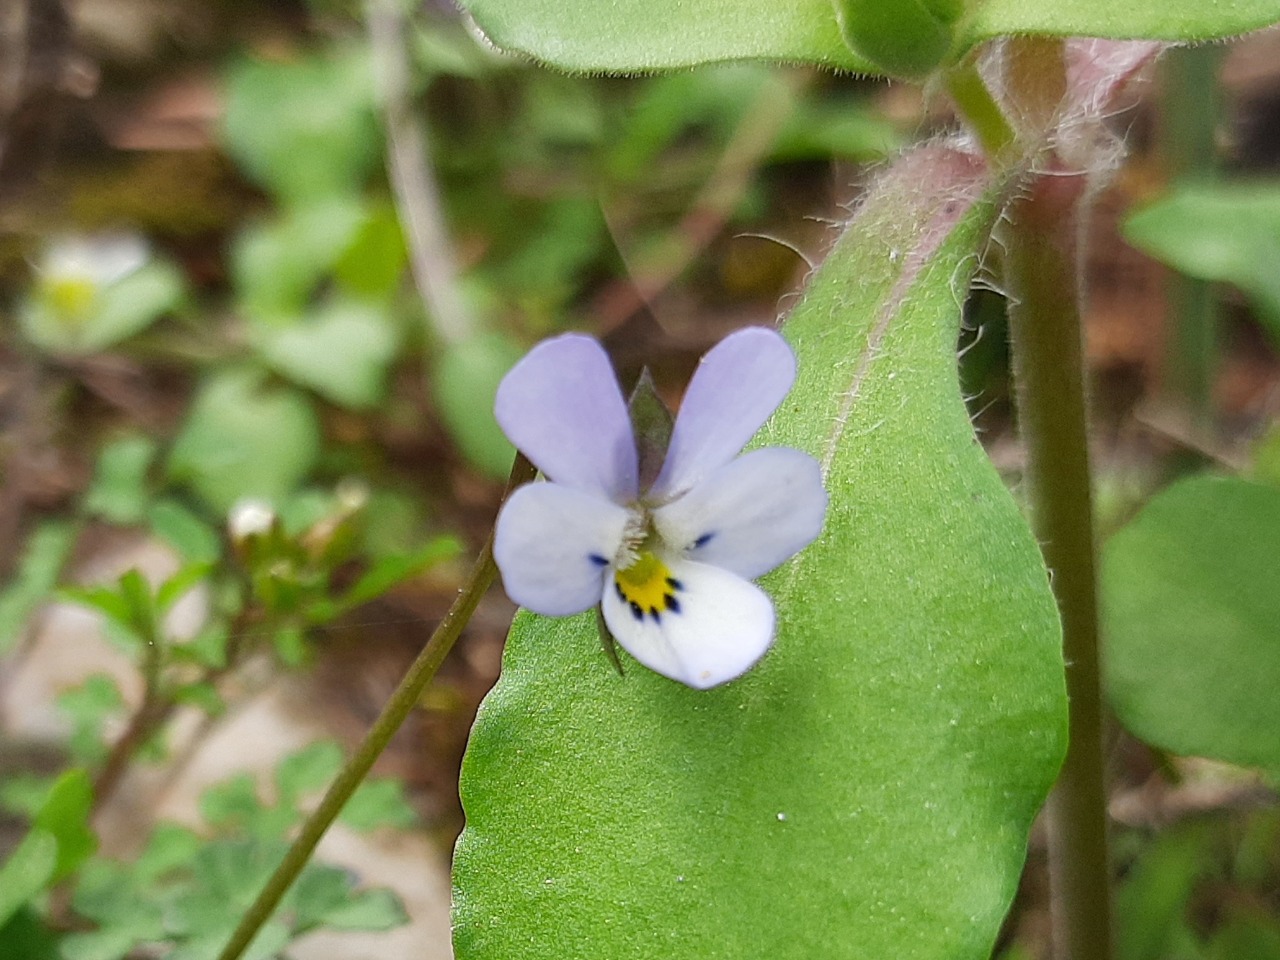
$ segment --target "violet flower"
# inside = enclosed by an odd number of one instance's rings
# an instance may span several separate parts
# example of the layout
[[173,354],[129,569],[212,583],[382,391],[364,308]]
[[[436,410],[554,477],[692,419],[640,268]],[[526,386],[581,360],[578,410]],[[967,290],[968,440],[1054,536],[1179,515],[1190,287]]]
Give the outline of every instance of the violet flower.
[[726,338],[703,357],[681,405],[660,470],[651,484],[643,484],[631,419],[608,357],[595,339],[571,333],[540,343],[509,372],[498,389],[494,411],[501,428],[550,481],[524,485],[509,498],[497,520],[494,553],[508,596],[521,605],[549,617],[575,614],[600,604],[605,623],[619,645],[649,669],[695,688],[709,688],[740,676],[761,658],[774,640],[775,618],[772,600],[752,581],[808,545],[820,532],[827,502],[818,463],[807,454],[786,447],[765,448],[736,456],[791,389],[797,365],[788,344],[773,330],[749,327]]

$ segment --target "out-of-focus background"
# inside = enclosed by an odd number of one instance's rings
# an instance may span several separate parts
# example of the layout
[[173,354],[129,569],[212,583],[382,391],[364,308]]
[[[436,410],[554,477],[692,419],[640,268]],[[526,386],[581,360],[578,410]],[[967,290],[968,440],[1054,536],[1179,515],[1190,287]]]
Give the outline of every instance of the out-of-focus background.
[[[90,815],[102,847],[42,915],[19,911],[0,934],[38,958],[212,957],[297,822],[370,723],[452,599],[492,524],[513,454],[489,412],[498,378],[536,340],[572,328],[601,336],[628,383],[646,363],[673,403],[699,354],[730,329],[782,316],[879,164],[908,143],[954,127],[944,100],[913,87],[761,63],[635,78],[564,76],[490,49],[448,2],[112,0],[8,0],[0,10],[0,862],[14,849],[60,771],[79,766],[96,786]],[[1267,463],[1280,476],[1280,364],[1280,33],[1169,56],[1110,125],[1131,155],[1099,188],[1092,218],[1087,326],[1102,529],[1115,529],[1162,480],[1188,463]],[[448,957],[448,857],[462,820],[456,774],[476,706],[496,677],[512,605],[495,589],[334,834],[267,945],[297,960]],[[1266,784],[1232,767],[1167,759],[1117,733],[1112,753],[1125,958],[1169,957],[1209,936],[1242,898],[1280,957],[1280,822]],[[1015,486],[1021,462],[1012,420],[1002,300],[996,283],[971,297],[958,353],[966,397],[989,453]],[[1039,839],[1000,949],[1012,958],[1044,956],[1047,904]],[[1194,339],[1182,318],[1201,308],[1214,318],[1212,340]],[[1141,247],[1223,284],[1188,282],[1123,239]],[[1183,199],[1127,226],[1131,213],[1172,192]],[[1246,202],[1214,190],[1243,179],[1262,183]]]

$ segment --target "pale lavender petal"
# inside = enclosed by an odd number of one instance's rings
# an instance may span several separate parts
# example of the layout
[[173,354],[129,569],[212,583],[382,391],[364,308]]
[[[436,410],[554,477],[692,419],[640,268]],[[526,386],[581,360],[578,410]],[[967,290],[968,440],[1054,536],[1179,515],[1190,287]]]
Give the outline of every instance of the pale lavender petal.
[[514,492],[503,507],[497,519],[493,551],[507,595],[518,604],[550,617],[579,613],[601,602],[605,571],[619,549],[630,512],[600,496],[551,483],[528,484]]
[[755,326],[733,333],[710,350],[703,358],[690,383],[678,413],[666,459],[648,498],[656,502],[689,490],[712,471],[732,459],[770,416],[790,389],[795,377],[796,361],[790,347],[776,331]]
[[538,343],[505,377],[499,387],[495,402],[495,417],[509,439],[551,480],[569,487],[597,492],[619,503],[630,502],[637,496],[637,454],[627,409],[608,357],[597,341],[584,335],[568,334]]
[[674,559],[668,563],[674,602],[661,611],[649,612],[631,606],[616,588],[606,589],[601,607],[607,626],[620,646],[646,667],[696,689],[707,689],[738,677],[756,663],[771,646],[774,636],[775,616],[771,599],[757,586],[718,567]]
[[721,567],[750,580],[771,570],[812,542],[821,532],[827,501],[818,462],[808,455],[795,449],[775,447],[753,451],[716,470],[682,497],[654,511],[655,528],[668,547],[684,553],[689,559]]

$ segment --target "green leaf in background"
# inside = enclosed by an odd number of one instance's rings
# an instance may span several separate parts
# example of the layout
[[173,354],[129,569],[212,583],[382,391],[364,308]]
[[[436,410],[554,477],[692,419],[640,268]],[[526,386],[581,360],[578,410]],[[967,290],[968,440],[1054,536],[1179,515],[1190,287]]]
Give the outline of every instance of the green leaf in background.
[[403,781],[393,778],[364,781],[356,791],[343,809],[339,817],[340,821],[353,829],[364,832],[384,827],[407,829],[418,823],[418,816],[408,799]]
[[15,913],[49,884],[55,872],[58,854],[58,842],[50,831],[36,828],[29,831],[0,868],[0,928],[4,927]]
[[1205,476],[1184,480],[1156,495],[1130,523],[1110,539],[1103,554],[1102,581],[1106,622],[1105,675],[1110,701],[1122,723],[1137,736],[1165,750],[1182,755],[1204,756],[1280,772],[1280,564],[1280,490],[1236,478]]
[[85,866],[75,890],[73,904],[78,916],[94,921],[98,926],[97,930],[67,934],[60,943],[63,960],[120,960],[128,955],[136,943],[160,941],[166,934],[166,920],[160,903],[142,886],[150,877],[149,871],[96,857]]
[[176,500],[166,499],[152,504],[147,513],[147,520],[152,532],[176,550],[186,562],[194,564],[215,562],[221,557],[222,544],[217,532],[195,513]]
[[159,585],[155,592],[155,607],[158,615],[163,616],[178,602],[200,583],[208,578],[213,566],[208,563],[192,563],[183,565],[180,569]]
[[284,325],[259,328],[258,351],[266,362],[281,374],[342,406],[359,409],[375,406],[385,398],[388,369],[395,358],[400,338],[394,319],[383,308],[353,300],[337,300],[317,309],[305,318]]
[[84,770],[72,769],[61,775],[55,783],[44,805],[33,821],[34,828],[46,830],[56,838],[58,845],[57,863],[54,875],[55,883],[73,872],[97,849],[97,838],[89,824],[92,801],[92,790],[89,778]]
[[1260,903],[1255,905],[1228,905],[1229,916],[1221,928],[1215,933],[1206,956],[1206,960],[1280,960],[1280,925],[1267,907]]
[[69,313],[60,307],[57,295],[39,296],[25,304],[19,315],[24,334],[36,344],[51,353],[76,356],[101,352],[141,332],[164,315],[178,308],[185,297],[185,282],[178,268],[167,261],[151,260],[118,280],[95,288],[83,309]]
[[50,597],[73,546],[78,532],[78,525],[63,521],[46,521],[35,529],[27,542],[13,579],[0,593],[0,656],[6,654],[19,639],[30,615]]
[[320,921],[326,927],[339,930],[366,931],[382,931],[392,929],[408,922],[408,917],[400,900],[392,891],[385,889],[376,889],[351,894],[341,903],[334,906],[322,915]]
[[778,640],[763,662],[739,680],[710,691],[694,691],[634,665],[620,678],[600,654],[594,612],[554,621],[522,612],[511,629],[501,678],[481,708],[464,763],[461,788],[467,822],[455,856],[455,947],[458,960],[564,960],[577,957],[772,960],[986,960],[1020,877],[1029,826],[1054,778],[1065,749],[1066,708],[1057,612],[1035,540],[974,436],[959,390],[955,349],[962,301],[998,206],[974,160],[936,144],[909,156],[879,183],[812,283],[784,329],[799,358],[799,381],[759,440],[806,449],[822,463],[831,501],[822,538],[763,581],[778,608]]
[[[1178,40],[1205,40],[1236,35],[1280,20],[1280,0],[1226,0],[1210,5],[1191,0],[1138,0],[1126,4],[1103,0],[985,0],[969,3],[962,17],[957,0],[841,0],[797,0],[791,3],[760,3],[742,0],[463,0],[463,4],[496,46],[524,53],[566,70],[635,72],[669,69],[729,60],[766,60],[809,63],[872,74],[918,75],[945,59],[956,59],[983,41],[1003,36],[1032,34]],[[845,45],[840,26],[855,48]]]
[[138,522],[145,514],[150,498],[147,474],[159,446],[152,438],[142,435],[131,435],[114,440],[105,447],[99,455],[93,482],[85,496],[83,506],[86,511],[118,524],[130,524]]
[[275,778],[279,803],[295,810],[304,796],[324,789],[342,768],[344,757],[341,749],[335,741],[319,741],[287,757],[276,767]]
[[316,288],[327,272],[335,268],[359,240],[368,218],[363,204],[355,198],[339,196],[321,198],[282,212],[278,218],[260,222],[248,227],[237,236],[231,251],[231,270],[241,308],[252,323],[269,325],[284,317],[284,323],[307,307]]
[[607,146],[604,162],[610,179],[641,189],[646,187],[662,154],[682,136],[695,130],[708,132],[711,142],[722,144],[728,141],[744,114],[769,86],[784,88],[786,80],[774,67],[758,63],[731,63],[712,66],[696,71],[684,71],[656,76],[634,85],[635,97],[626,110],[625,122],[616,126],[616,133]]
[[394,587],[414,577],[433,566],[458,555],[462,550],[461,542],[450,536],[443,536],[433,540],[410,553],[381,557],[354,583],[340,599],[313,607],[313,618],[326,621],[379,597]]
[[1117,960],[1159,960],[1180,955],[1175,948],[1178,941],[1189,936],[1187,911],[1196,885],[1215,869],[1213,848],[1220,839],[1222,825],[1207,819],[1177,825],[1154,839],[1127,870],[1116,896],[1116,914],[1118,921],[1116,952]]
[[357,191],[378,160],[382,141],[373,106],[373,82],[367,52],[357,47],[327,56],[306,55],[279,62],[244,60],[228,71],[223,132],[229,154],[255,179],[288,204],[297,205],[319,198]]
[[6,960],[70,960],[59,950],[60,942],[45,924],[40,914],[29,907],[20,908],[6,923],[0,925],[0,943],[4,944]]
[[1275,343],[1280,346],[1280,270],[1275,269],[1280,260],[1280,184],[1245,184],[1223,185],[1200,184],[1178,187],[1167,196],[1132,213],[1123,224],[1125,240],[1185,274],[1200,279],[1233,283],[1251,299]]
[[31,773],[9,771],[0,783],[0,810],[16,814],[28,820],[32,819],[43,805],[53,786],[53,777]]
[[347,292],[353,295],[376,299],[384,298],[399,288],[407,261],[407,249],[396,210],[388,201],[371,205],[367,216],[334,266],[335,277]]
[[815,100],[807,98],[798,102],[795,110],[780,133],[770,153],[770,159],[775,161],[822,160],[835,156],[865,163],[885,158],[903,146],[903,137],[894,124],[874,109],[869,101],[847,99]]
[[347,871],[336,867],[312,863],[305,869],[289,899],[296,912],[296,926],[300,932],[321,926],[333,929],[377,931],[389,929],[407,923],[407,915],[399,899],[389,890],[379,889],[354,892],[351,874]]
[[499,381],[523,354],[523,349],[508,337],[495,333],[481,333],[461,342],[444,345],[436,361],[430,385],[443,420],[464,455],[477,467],[496,479],[508,477],[515,451],[498,426],[493,414],[493,403]]
[[115,680],[105,673],[95,673],[87,678],[79,685],[64,691],[57,696],[57,708],[71,720],[72,730],[68,740],[68,749],[79,764],[98,763],[106,754],[108,746],[103,734],[106,721],[112,716],[123,711],[125,704]]
[[251,822],[261,814],[264,808],[258,796],[255,781],[249,773],[240,773],[208,788],[200,795],[199,806],[201,817],[209,826],[224,832],[245,830]]
[[293,389],[267,385],[265,375],[250,369],[228,369],[214,375],[200,390],[170,453],[168,468],[171,478],[186,484],[215,510],[223,515],[241,498],[255,497],[278,503],[301,483],[315,464],[320,450],[320,425],[308,399]]

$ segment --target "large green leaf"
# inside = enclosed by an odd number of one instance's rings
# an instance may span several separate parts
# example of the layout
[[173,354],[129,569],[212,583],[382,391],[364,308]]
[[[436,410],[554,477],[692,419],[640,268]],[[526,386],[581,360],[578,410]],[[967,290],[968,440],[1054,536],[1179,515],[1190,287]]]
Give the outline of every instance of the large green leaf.
[[[928,69],[945,56],[954,59],[981,42],[998,36],[1031,34],[1179,40],[1200,40],[1232,36],[1280,20],[1280,0],[1227,0],[1209,5],[1196,0],[1138,0],[1126,4],[1103,0],[989,0],[968,3],[969,12],[953,23],[959,4],[944,0],[838,0],[794,0],[788,3],[769,3],[758,0],[462,0],[477,23],[497,46],[516,50],[569,70],[651,71],[736,59],[759,59],[810,63],[862,72],[910,76]],[[855,49],[846,45],[841,36],[842,25]]]
[[801,448],[821,459],[831,502],[820,540],[764,580],[780,614],[777,645],[742,679],[710,691],[693,691],[627,661],[626,677],[618,677],[601,653],[593,613],[556,621],[521,612],[509,638],[502,677],[481,709],[464,764],[461,790],[468,820],[455,859],[455,944],[458,960],[518,960],[657,957],[675,960],[986,958],[1017,883],[1029,824],[1056,773],[1065,742],[1065,702],[1057,616],[1034,539],[974,437],[958,388],[955,349],[961,302],[996,209],[974,161],[936,145],[916,153],[880,184],[813,281],[785,330],[799,357],[799,381],[760,439]]
[[1123,724],[1142,739],[1175,753],[1206,756],[1280,771],[1280,561],[1280,490],[1234,478],[1205,476],[1181,481],[1155,497],[1133,521],[1111,539],[1104,553],[1103,578],[1107,630],[1106,675],[1111,702]]
[[1002,35],[1036,34],[1067,37],[1082,36],[1118,39],[1155,39],[1185,41],[1225,38],[1265,26],[1280,20],[1280,2],[1276,0],[1218,0],[1210,4],[1197,0],[1132,0],[1126,4],[1108,0],[984,0],[973,4],[972,18],[962,36],[971,44]]
[[793,0],[783,3],[762,3],[754,0],[481,0],[464,0],[465,7],[496,45],[526,53],[569,70],[655,70],[737,59],[760,59],[818,63],[851,70],[872,71],[871,65],[851,52],[841,38],[831,0]]

